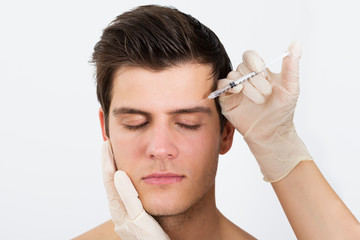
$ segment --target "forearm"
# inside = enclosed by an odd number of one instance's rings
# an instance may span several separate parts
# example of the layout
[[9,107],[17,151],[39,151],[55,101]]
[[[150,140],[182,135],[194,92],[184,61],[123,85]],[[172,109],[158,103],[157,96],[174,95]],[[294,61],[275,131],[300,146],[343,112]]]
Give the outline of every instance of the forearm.
[[330,186],[325,179],[313,161],[303,161],[285,178],[277,182],[271,183],[274,189],[289,221],[298,239],[360,239],[360,224]]

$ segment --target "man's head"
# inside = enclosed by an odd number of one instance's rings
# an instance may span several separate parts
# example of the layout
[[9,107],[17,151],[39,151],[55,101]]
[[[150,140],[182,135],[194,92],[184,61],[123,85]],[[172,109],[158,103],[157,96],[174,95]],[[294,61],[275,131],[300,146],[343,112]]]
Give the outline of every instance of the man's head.
[[175,215],[184,212],[205,196],[214,185],[217,166],[218,154],[227,152],[231,146],[234,128],[221,115],[219,104],[213,100],[201,101],[217,86],[217,79],[225,77],[231,69],[230,61],[221,43],[214,33],[195,19],[174,9],[155,6],[143,6],[119,16],[105,29],[101,39],[94,48],[93,61],[96,65],[97,95],[101,104],[100,117],[104,139],[110,139],[117,167],[127,172],[138,192],[145,209],[152,215]]
[[[108,123],[109,111],[112,95],[112,82],[115,71],[120,67],[129,66],[136,66],[156,70],[162,70],[182,63],[193,62],[207,64],[211,65],[213,78],[213,82],[212,91],[217,87],[217,79],[224,78],[232,69],[230,60],[222,44],[216,35],[208,28],[191,16],[183,13],[175,9],[157,6],[141,6],[132,11],[124,13],[116,18],[104,31],[100,41],[95,45],[92,62],[96,65],[97,92],[97,96],[105,115],[105,123],[107,135],[108,133]],[[217,108],[222,126],[226,119],[221,115],[220,108],[218,101],[216,100]]]

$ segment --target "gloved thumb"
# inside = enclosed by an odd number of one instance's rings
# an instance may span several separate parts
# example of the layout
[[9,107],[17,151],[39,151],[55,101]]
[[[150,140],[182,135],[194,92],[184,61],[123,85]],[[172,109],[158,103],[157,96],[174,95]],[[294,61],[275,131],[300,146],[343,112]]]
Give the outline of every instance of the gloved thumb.
[[114,174],[116,170],[116,169],[110,143],[109,141],[105,141],[103,142],[102,151],[102,163],[103,179],[105,188],[109,199],[115,198],[119,196],[118,195],[116,189],[114,185]]
[[115,172],[114,178],[115,186],[120,197],[126,209],[128,215],[130,219],[134,219],[144,211],[142,204],[139,198],[138,199],[138,194],[130,179],[124,171],[120,170],[119,170]]
[[289,91],[291,93],[293,93],[297,94],[299,90],[299,63],[301,55],[301,45],[299,41],[293,41],[288,48],[290,55],[283,60],[281,73],[282,77],[282,83],[283,87]]

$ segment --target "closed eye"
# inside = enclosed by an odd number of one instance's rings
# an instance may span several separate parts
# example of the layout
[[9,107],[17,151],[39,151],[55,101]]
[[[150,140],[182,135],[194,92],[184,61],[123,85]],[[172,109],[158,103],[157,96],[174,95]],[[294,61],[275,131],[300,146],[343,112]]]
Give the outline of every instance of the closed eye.
[[200,124],[193,125],[189,125],[181,123],[177,123],[178,126],[185,129],[189,130],[193,130],[194,131],[199,129],[200,125]]
[[146,127],[147,126],[149,122],[144,122],[144,123],[137,125],[128,125],[124,124],[125,128],[129,130],[134,131],[139,130]]

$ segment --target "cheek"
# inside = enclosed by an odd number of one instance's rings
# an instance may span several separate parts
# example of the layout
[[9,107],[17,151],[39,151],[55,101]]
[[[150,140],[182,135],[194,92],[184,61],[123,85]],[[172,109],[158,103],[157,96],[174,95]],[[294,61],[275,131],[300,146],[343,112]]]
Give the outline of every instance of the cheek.
[[117,169],[120,169],[124,171],[129,175],[131,175],[136,167],[136,160],[141,159],[142,149],[143,148],[138,139],[138,138],[124,134],[120,134],[116,131],[110,131],[110,139],[113,149]]
[[[195,136],[189,139],[188,140],[187,145],[187,149],[191,150],[189,152],[195,156],[196,155],[206,155],[207,152],[218,152],[219,148],[219,137],[217,136],[213,136],[215,135],[210,132],[205,132],[203,133]],[[184,143],[180,144],[183,145],[183,144]]]
[[208,129],[195,134],[191,137],[184,138],[181,144],[181,152],[184,158],[183,159],[184,164],[188,165],[187,168],[190,171],[194,171],[190,174],[197,176],[201,176],[204,171],[206,172],[210,165],[217,162],[219,151],[220,138],[217,133],[217,132],[213,130]]

